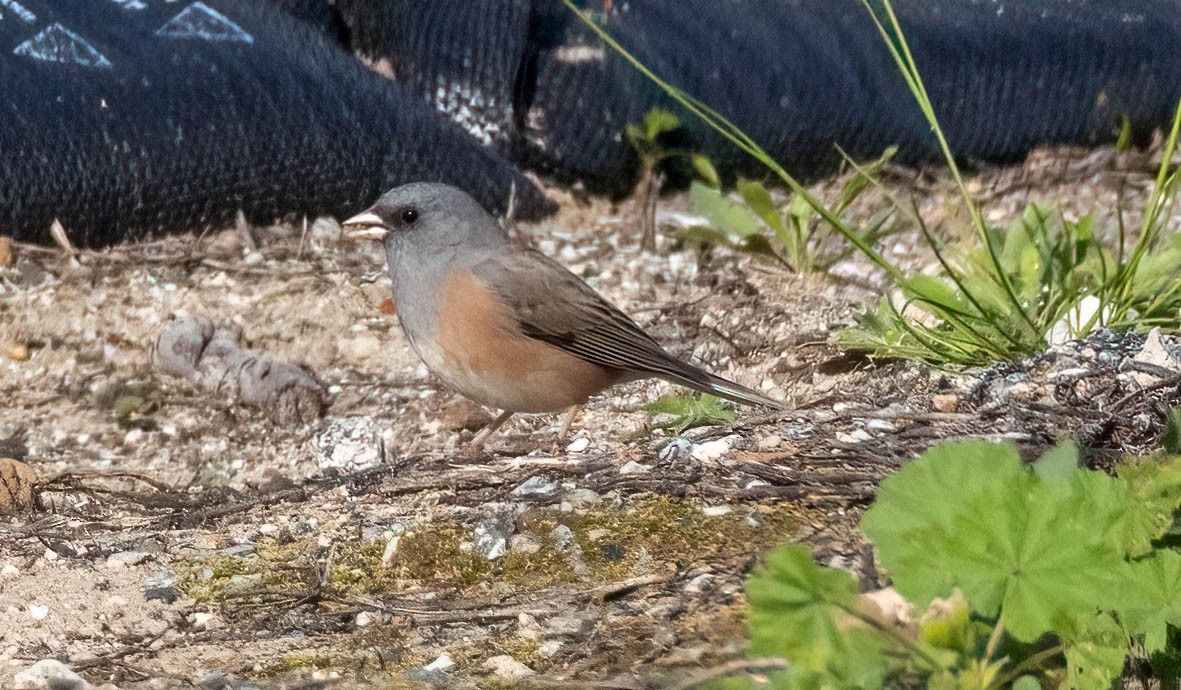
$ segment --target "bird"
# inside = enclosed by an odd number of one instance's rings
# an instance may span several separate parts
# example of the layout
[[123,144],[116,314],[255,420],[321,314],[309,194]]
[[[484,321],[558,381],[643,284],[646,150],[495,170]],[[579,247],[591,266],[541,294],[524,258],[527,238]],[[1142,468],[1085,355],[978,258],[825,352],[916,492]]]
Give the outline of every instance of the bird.
[[348,238],[383,242],[399,323],[413,350],[438,379],[468,399],[501,413],[469,442],[478,448],[514,414],[576,411],[591,396],[619,383],[654,377],[742,404],[782,409],[782,403],[673,356],[634,321],[561,264],[539,252],[515,243],[501,224],[463,190],[443,183],[419,182],[399,186],[383,194],[371,207],[343,222]]

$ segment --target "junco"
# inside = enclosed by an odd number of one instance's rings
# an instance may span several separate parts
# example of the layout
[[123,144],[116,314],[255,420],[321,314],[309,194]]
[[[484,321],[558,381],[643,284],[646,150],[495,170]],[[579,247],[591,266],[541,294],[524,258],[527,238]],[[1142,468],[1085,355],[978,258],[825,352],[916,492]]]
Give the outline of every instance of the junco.
[[654,376],[743,404],[782,408],[781,403],[673,357],[632,320],[567,269],[538,252],[515,245],[504,230],[474,199],[459,189],[444,184],[413,183],[388,191],[370,209],[345,221],[349,237],[383,240],[399,321],[415,352],[439,379],[475,402],[503,412],[472,441],[477,446],[514,414],[554,412],[584,403],[590,396],[618,383]]

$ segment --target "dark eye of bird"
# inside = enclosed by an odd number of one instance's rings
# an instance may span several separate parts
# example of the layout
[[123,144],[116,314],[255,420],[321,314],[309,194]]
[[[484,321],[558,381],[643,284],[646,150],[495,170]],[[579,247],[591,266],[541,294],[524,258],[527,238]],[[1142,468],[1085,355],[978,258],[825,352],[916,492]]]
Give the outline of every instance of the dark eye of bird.
[[407,208],[402,210],[401,214],[401,218],[404,223],[409,224],[413,223],[417,220],[418,212],[412,208]]

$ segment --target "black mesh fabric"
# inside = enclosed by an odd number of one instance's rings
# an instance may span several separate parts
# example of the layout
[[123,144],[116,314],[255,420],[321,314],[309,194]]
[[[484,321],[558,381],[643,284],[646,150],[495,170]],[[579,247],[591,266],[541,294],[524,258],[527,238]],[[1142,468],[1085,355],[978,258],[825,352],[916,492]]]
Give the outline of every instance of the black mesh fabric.
[[[516,167],[485,149],[398,84],[371,72],[330,38],[332,16],[306,12],[298,19],[258,0],[204,0],[200,2],[153,0],[19,0],[0,4],[0,231],[22,240],[47,241],[52,220],[60,219],[76,245],[90,246],[230,223],[239,208],[255,223],[303,214],[350,214],[361,210],[389,187],[416,180],[445,181],[466,189],[488,208],[502,211],[515,182],[520,217],[536,217],[553,207]],[[284,0],[290,5],[315,6],[302,0]]]
[[[1058,143],[1092,144],[1113,139],[1123,116],[1139,134],[1167,124],[1181,94],[1181,0],[895,0],[894,5],[952,149],[967,160],[1012,161],[1038,145]],[[840,160],[835,143],[859,159],[876,155],[889,145],[899,144],[901,161],[919,162],[939,155],[933,137],[860,0],[588,0],[584,4],[626,48],[657,73],[731,119],[793,171],[806,176],[830,171]],[[634,181],[635,157],[622,136],[623,128],[654,107],[678,108],[619,57],[608,50],[556,0],[337,0],[336,4],[352,31],[355,49],[372,57],[388,57],[418,97],[434,102],[473,131],[495,129],[491,144],[513,161],[566,181],[577,179],[606,190],[626,192]],[[708,152],[724,169],[751,167],[728,145],[685,113],[681,142]],[[455,95],[482,93],[467,109]]]

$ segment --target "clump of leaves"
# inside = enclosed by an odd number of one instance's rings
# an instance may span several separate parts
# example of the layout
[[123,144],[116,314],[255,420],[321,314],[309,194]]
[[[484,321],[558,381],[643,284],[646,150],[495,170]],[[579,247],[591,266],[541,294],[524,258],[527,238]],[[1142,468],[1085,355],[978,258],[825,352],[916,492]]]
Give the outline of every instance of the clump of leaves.
[[[691,228],[686,234],[687,239],[725,246],[775,259],[788,269],[803,274],[827,269],[850,254],[854,247],[843,241],[836,228],[816,211],[806,197],[796,194],[784,208],[777,204],[764,184],[753,180],[739,180],[736,185],[737,197],[701,183],[693,183],[689,197],[696,210],[706,217],[710,225]],[[831,212],[841,218],[857,198],[865,191],[893,154],[893,148],[875,162],[855,170],[842,187]],[[873,244],[881,237],[886,222],[893,214],[893,209],[886,206],[873,216],[864,229],[857,230],[863,243]]]
[[693,395],[666,394],[646,406],[645,411],[654,414],[665,414],[672,415],[672,419],[656,425],[656,427],[679,434],[690,428],[725,424],[736,420],[736,414],[728,404],[720,398],[709,394]]
[[[899,297],[884,302],[838,343],[881,355],[920,358],[938,363],[971,364],[1001,360],[1043,348],[1047,340],[1081,336],[1098,326],[1181,330],[1181,235],[1167,225],[1181,179],[1177,169],[1170,165],[1181,126],[1180,102],[1139,234],[1129,252],[1124,251],[1130,232],[1121,231],[1119,251],[1107,252],[1096,243],[1088,220],[1065,224],[1045,210],[1031,207],[1017,232],[1004,233],[987,225],[978,203],[969,193],[889,0],[862,0],[933,133],[971,221],[975,251],[945,247],[914,213],[913,218],[939,259],[941,272],[936,276],[909,275],[876,249],[878,226],[872,221],[862,230],[843,220],[841,201],[832,209],[810,192],[743,131],[707,105],[661,79],[626,50],[571,0],[563,0],[604,42],[692,114],[763,165],[794,194],[792,205],[778,220],[766,208],[754,187],[739,190],[742,203],[698,190],[698,201],[709,199],[702,208],[717,228],[701,238],[775,256],[798,271],[825,267],[827,261],[814,242],[830,232],[881,269],[898,288]],[[893,207],[911,216],[905,205],[895,201]],[[864,178],[877,185],[872,173]]]
[[[1059,212],[1033,205],[1006,231],[988,227],[989,242],[996,250],[981,245],[968,251],[943,249],[936,252],[945,270],[938,276],[913,276],[900,281],[898,293],[882,297],[876,309],[863,316],[858,326],[840,332],[836,342],[847,349],[871,351],[884,356],[899,356],[963,364],[982,363],[1042,349],[1045,345],[1083,336],[1101,326],[1134,326],[1125,320],[1130,311],[1115,309],[1117,286],[1111,283],[1120,271],[1120,260],[1098,243],[1089,217],[1073,222],[1065,220]],[[1165,267],[1154,259],[1181,262],[1181,243],[1153,253],[1154,262],[1141,264],[1144,275],[1134,276],[1128,299],[1133,316],[1142,317],[1141,308],[1159,316],[1162,308],[1148,303],[1164,298],[1170,288],[1160,285]],[[1181,308],[1181,281],[1177,281],[1176,292],[1172,309]]]
[[938,688],[1068,687],[1105,688],[1120,676],[1127,657],[1135,648],[1164,661],[1177,655],[1169,644],[1169,628],[1181,625],[1181,553],[1159,546],[1181,501],[1181,457],[1127,464],[1114,476],[1081,468],[1073,444],[1060,445],[1026,467],[1014,447],[979,440],[938,445],[885,481],[861,525],[894,581],[895,588],[921,611],[943,597],[939,612],[922,617],[916,631],[898,630],[864,614],[857,606],[858,586],[852,574],[817,566],[803,546],[776,549],[749,581],[751,656],[786,658],[790,667],[774,677],[774,687],[881,687],[892,684]]

